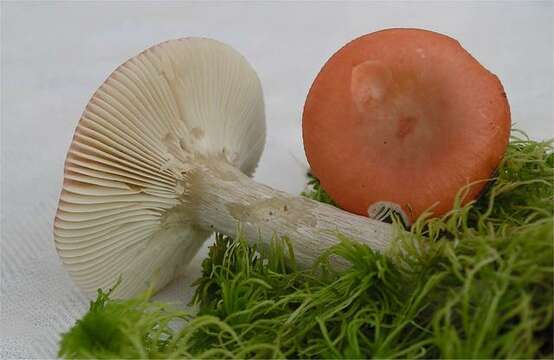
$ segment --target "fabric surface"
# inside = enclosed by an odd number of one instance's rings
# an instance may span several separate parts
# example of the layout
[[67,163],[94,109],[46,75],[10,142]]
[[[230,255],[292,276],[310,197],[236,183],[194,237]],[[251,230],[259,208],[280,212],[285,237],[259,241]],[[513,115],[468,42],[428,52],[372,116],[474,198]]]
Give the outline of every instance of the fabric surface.
[[[305,182],[304,174],[307,168],[302,146],[300,120],[305,96],[313,79],[327,58],[348,41],[363,34],[388,27],[421,27],[453,36],[484,65],[499,76],[507,92],[515,125],[537,139],[553,137],[553,2],[333,2],[133,3],[90,2],[86,3],[57,3],[1,2],[1,219],[0,358],[55,358],[60,333],[67,330],[87,309],[89,300],[74,286],[57,257],[52,237],[52,223],[61,187],[65,155],[78,120],[90,96],[112,70],[127,59],[155,43],[184,36],[206,36],[228,43],[244,55],[258,72],[264,89],[268,129],[267,146],[255,176],[258,181],[292,193],[299,193]],[[172,284],[160,294],[161,298],[183,304],[189,301],[193,291],[189,284],[199,273],[199,265],[206,252],[206,245],[190,266],[187,277]]]

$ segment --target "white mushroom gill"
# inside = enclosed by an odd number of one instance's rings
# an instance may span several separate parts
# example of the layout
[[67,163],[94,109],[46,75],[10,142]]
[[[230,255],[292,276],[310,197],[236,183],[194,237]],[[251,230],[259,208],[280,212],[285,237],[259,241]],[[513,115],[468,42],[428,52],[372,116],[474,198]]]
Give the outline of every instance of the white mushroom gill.
[[54,226],[56,246],[65,266],[77,284],[87,293],[112,286],[120,275],[123,280],[117,291],[117,296],[129,296],[152,286],[157,290],[180,273],[210,233],[194,225],[182,200],[186,187],[186,172],[192,168],[191,160],[200,155],[223,159],[248,175],[252,174],[262,153],[265,139],[265,126],[263,96],[258,76],[243,57],[227,45],[210,39],[187,38],[163,43],[148,49],[125,63],[113,72],[92,97],[78,125],[65,163],[64,182]]
[[299,262],[309,264],[325,249],[338,242],[336,232],[364,242],[375,249],[382,250],[389,244],[392,229],[388,225],[302,197],[295,197],[250,180],[262,152],[265,139],[265,126],[263,96],[257,75],[243,57],[226,45],[207,39],[191,38],[166,42],[149,49],[123,64],[105,81],[93,96],[81,118],[67,156],[64,182],[54,226],[54,236],[59,255],[75,282],[86,292],[110,287],[121,277],[115,296],[131,296],[151,287],[156,291],[181,273],[212,230],[234,236],[239,223],[245,237],[251,242],[268,241],[275,235],[289,237]]

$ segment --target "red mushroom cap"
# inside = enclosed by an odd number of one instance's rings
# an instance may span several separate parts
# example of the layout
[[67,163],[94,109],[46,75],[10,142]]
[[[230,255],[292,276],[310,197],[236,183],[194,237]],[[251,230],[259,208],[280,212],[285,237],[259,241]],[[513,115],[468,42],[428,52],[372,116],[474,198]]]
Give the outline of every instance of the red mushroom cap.
[[483,180],[491,177],[502,158],[509,140],[511,122],[508,100],[499,79],[485,68],[452,38],[430,31],[415,29],[389,29],[362,36],[348,43],[330,58],[318,74],[308,94],[303,113],[303,137],[306,154],[312,170],[331,197],[345,210],[364,215],[376,204],[393,203],[403,210],[410,222],[431,207],[434,215],[439,216],[451,209],[458,191],[468,184],[473,183],[464,199],[465,202],[475,199],[487,183]]

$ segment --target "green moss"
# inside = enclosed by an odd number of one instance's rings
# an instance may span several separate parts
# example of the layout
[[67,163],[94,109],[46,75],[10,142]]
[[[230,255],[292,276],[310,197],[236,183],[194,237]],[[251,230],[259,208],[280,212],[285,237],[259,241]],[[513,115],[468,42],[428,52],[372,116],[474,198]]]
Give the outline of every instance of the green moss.
[[[552,358],[552,338],[554,263],[554,157],[551,143],[514,138],[494,181],[480,199],[463,207],[458,206],[441,219],[420,218],[407,232],[399,231],[394,247],[386,256],[348,239],[328,250],[311,269],[297,269],[291,248],[286,239],[274,239],[270,248],[263,251],[249,246],[239,235],[236,240],[219,235],[203,265],[203,276],[196,281],[197,290],[194,300],[200,311],[195,317],[148,301],[148,296],[130,300],[109,300],[106,294],[101,293],[89,312],[62,339],[60,355],[69,358],[79,357],[114,358],[126,357],[175,358],[484,358]],[[339,273],[329,266],[329,256],[340,256],[353,265]],[[306,195],[325,202],[330,200],[316,180],[311,179],[313,190]]]
[[72,328],[69,332],[63,335],[60,343],[59,356],[65,358],[92,358],[103,359],[126,358],[152,358],[165,357],[171,353],[172,343],[176,335],[175,329],[182,327],[193,318],[188,314],[172,308],[168,305],[149,301],[150,292],[134,299],[120,301],[109,298],[113,289],[107,292],[98,291],[97,299],[91,303],[89,311]]
[[314,200],[332,205],[337,207],[337,205],[328,194],[322,187],[318,179],[308,172],[307,177],[308,177],[307,188],[301,195],[305,196]]

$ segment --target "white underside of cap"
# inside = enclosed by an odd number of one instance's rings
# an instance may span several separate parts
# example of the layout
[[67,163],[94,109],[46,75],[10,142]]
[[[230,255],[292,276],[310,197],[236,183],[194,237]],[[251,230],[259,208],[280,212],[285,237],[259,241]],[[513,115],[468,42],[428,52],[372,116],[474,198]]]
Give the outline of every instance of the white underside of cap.
[[375,203],[374,203],[368,207],[368,217],[377,220],[382,221],[388,218],[393,214],[399,215],[405,226],[411,225],[411,221],[401,206],[396,203],[388,201],[380,201]]
[[77,284],[86,292],[110,288],[121,275],[122,283],[117,290],[116,296],[130,296],[151,287],[158,289],[176,276],[190,260],[209,234],[194,227],[181,196],[187,189],[185,173],[194,166],[194,158],[198,156],[212,156],[225,159],[250,176],[254,171],[263,149],[265,138],[264,104],[260,83],[254,71],[241,55],[226,45],[210,39],[190,38],[166,42],[150,48],[119,67],[92,97],[79,123],[66,160],[64,183],[54,226],[56,246],[65,266]]

